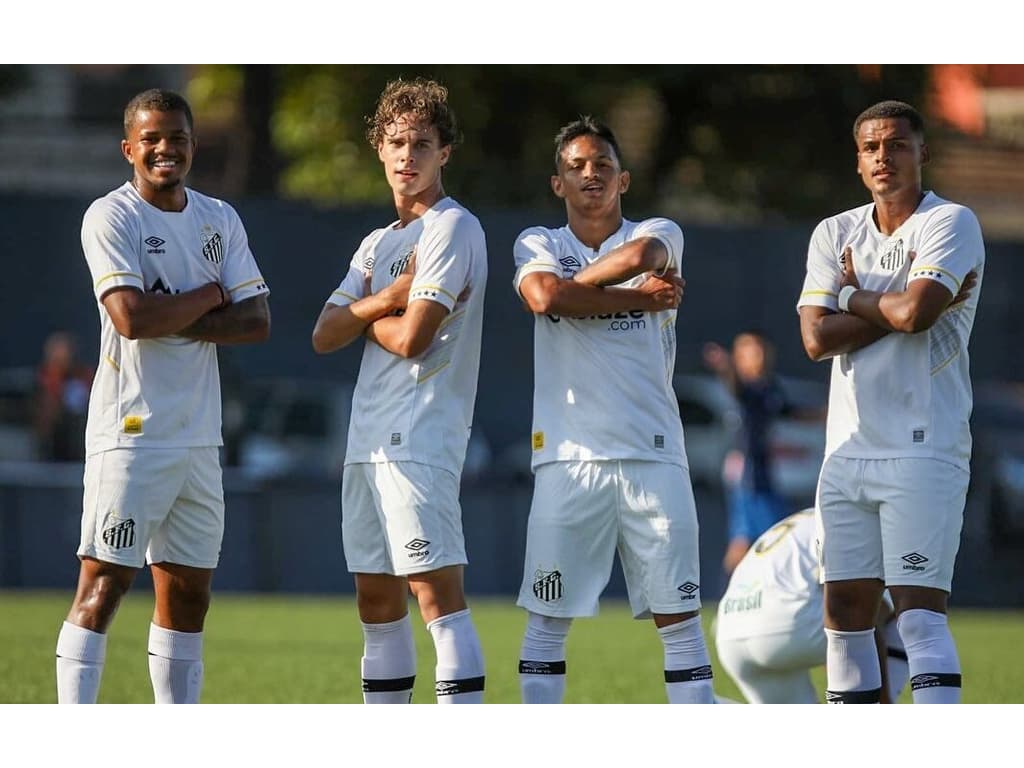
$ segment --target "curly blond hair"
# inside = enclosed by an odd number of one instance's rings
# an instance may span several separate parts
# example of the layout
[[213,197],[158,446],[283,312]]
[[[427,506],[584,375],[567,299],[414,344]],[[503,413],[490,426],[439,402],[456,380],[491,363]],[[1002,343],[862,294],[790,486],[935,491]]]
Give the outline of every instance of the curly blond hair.
[[374,116],[366,118],[368,142],[376,149],[383,141],[388,126],[404,115],[413,115],[419,123],[438,127],[441,146],[457,146],[461,140],[455,115],[448,102],[448,89],[436,81],[417,77],[414,81],[395,80],[387,83],[378,100]]

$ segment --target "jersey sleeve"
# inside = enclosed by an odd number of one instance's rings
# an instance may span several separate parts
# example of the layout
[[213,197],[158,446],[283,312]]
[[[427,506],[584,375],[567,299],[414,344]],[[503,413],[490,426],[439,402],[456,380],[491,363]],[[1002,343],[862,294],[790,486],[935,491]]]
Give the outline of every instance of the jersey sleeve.
[[352,258],[348,270],[337,287],[327,299],[325,303],[340,306],[345,306],[365,297],[368,292],[368,283],[372,274],[374,257],[374,246],[379,238],[379,231],[375,231],[366,237],[362,242]]
[[451,214],[439,216],[423,233],[418,242],[413,280],[410,288],[408,302],[419,300],[430,300],[441,304],[451,311],[469,284],[473,255],[479,245],[481,232],[473,218]]
[[666,263],[662,269],[658,270],[655,274],[661,276],[671,269],[681,273],[684,238],[682,230],[675,222],[665,218],[656,217],[644,220],[634,229],[631,239],[638,239],[642,237],[653,237],[661,241],[669,254]]
[[546,272],[554,274],[559,278],[563,277],[563,269],[557,258],[556,244],[550,230],[540,227],[533,227],[525,230],[519,235],[515,243],[513,252],[516,270],[513,280],[514,290],[521,296],[520,285],[525,276],[534,272]]
[[113,204],[107,199],[101,199],[94,202],[84,214],[81,235],[82,248],[91,274],[96,298],[99,302],[108,291],[119,287],[130,287],[145,291],[139,249],[140,234],[137,220],[132,217],[129,212]]
[[837,235],[827,219],[819,224],[812,235],[808,250],[804,283],[796,308],[804,306],[819,306],[838,312],[838,302],[837,289],[842,276],[842,270],[840,265]]
[[958,293],[964,278],[969,271],[980,266],[984,258],[984,244],[979,223],[971,210],[962,206],[950,206],[950,210],[945,210],[931,222],[924,233],[908,274],[908,283],[920,279],[928,279],[941,283],[954,295]]
[[[221,267],[221,282],[229,293],[234,304],[257,295],[269,293],[269,288],[260,271],[248,243],[247,233],[239,216],[233,208],[225,203],[227,218],[227,247]],[[203,247],[210,247],[209,241]]]

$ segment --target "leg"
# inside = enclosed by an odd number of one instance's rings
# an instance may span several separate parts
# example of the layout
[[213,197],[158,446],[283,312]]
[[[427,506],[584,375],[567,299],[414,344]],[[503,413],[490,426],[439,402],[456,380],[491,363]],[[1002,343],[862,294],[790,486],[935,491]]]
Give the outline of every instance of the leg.
[[882,507],[882,524],[886,555],[886,577],[897,615],[897,626],[906,651],[914,703],[958,703],[961,699],[961,670],[955,643],[949,629],[946,610],[963,520],[963,512],[969,480],[968,472],[938,461],[923,459],[899,459],[884,463],[885,478],[888,482],[888,503]]
[[408,608],[409,586],[405,578],[386,574],[374,574],[356,573],[355,578],[358,608],[364,635],[364,652],[361,662],[361,668],[364,704],[410,703],[416,675],[416,652]]
[[563,702],[566,682],[565,644],[572,622],[571,618],[550,617],[528,611],[526,629],[520,652],[519,675],[522,703],[527,704],[557,704]]
[[664,679],[669,703],[714,703],[712,670],[699,615],[700,604],[698,538],[699,531],[695,505],[688,475],[681,466],[646,461],[623,461],[618,463],[622,495],[618,549],[634,616],[639,617],[650,611],[664,647]]
[[122,598],[130,587],[138,569],[100,561],[90,557],[82,557],[78,585],[71,608],[59,634],[56,653],[58,703],[96,703],[105,658],[106,634]]
[[947,593],[939,589],[916,586],[894,586],[890,589],[898,615],[897,628],[905,649],[914,703],[959,703],[961,699],[961,671],[955,643],[949,628],[946,610]]
[[201,568],[165,562],[151,564],[155,595],[155,607],[149,635],[149,668],[156,704],[198,703],[203,682],[202,640],[205,617],[210,604],[213,569]]
[[565,644],[573,617],[596,615],[600,595],[607,584],[613,564],[617,532],[616,508],[618,493],[608,462],[557,462],[538,467],[529,517],[523,577],[517,603],[528,612],[518,668],[522,703],[561,703],[566,689],[566,663]]
[[711,667],[698,611],[679,614],[653,614],[653,619],[664,648],[665,685],[669,703],[677,704],[694,703],[714,703]]
[[437,658],[435,685],[438,703],[482,703],[485,679],[483,652],[463,593],[463,566],[448,566],[436,570],[408,575],[409,586],[419,605],[421,614],[434,642]]
[[827,643],[826,659],[827,677],[826,703],[878,703],[881,698],[882,677],[874,631],[883,585],[882,539],[878,497],[885,496],[872,475],[872,468],[877,462],[830,456],[823,466],[819,480],[817,511],[819,562],[824,580],[824,624]]

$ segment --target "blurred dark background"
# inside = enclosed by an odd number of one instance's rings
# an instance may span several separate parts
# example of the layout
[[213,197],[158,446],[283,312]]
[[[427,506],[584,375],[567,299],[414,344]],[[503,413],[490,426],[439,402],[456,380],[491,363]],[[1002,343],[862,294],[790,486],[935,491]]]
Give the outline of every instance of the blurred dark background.
[[[246,225],[252,249],[271,288],[273,335],[266,345],[221,349],[228,523],[217,588],[242,590],[349,591],[340,545],[340,475],[348,413],[361,345],[318,358],[309,341],[314,321],[364,234],[395,219],[380,164],[365,140],[365,120],[385,82],[395,77],[433,76],[447,85],[465,137],[445,172],[445,190],[479,215],[488,239],[490,272],[476,416],[462,498],[469,556],[466,585],[471,593],[512,594],[518,587],[531,484],[528,443],[532,390],[532,322],[512,292],[512,242],[526,225],[563,223],[565,211],[549,191],[555,130],[581,114],[594,114],[616,130],[633,183],[623,205],[628,218],[668,215],[684,227],[687,293],[678,317],[677,385],[701,522],[703,587],[709,600],[721,593],[720,556],[726,542],[720,464],[737,428],[736,405],[700,363],[704,342],[727,343],[744,328],[760,327],[778,348],[777,367],[809,406],[824,406],[829,366],[808,361],[801,348],[795,303],[801,287],[808,238],[817,220],[870,199],[855,173],[852,121],[865,106],[890,97],[915,103],[926,116],[932,159],[924,186],[975,209],[987,240],[986,280],[971,345],[975,398],[972,480],[953,601],[965,604],[1024,605],[1024,377],[1016,352],[1024,315],[1010,292],[1024,278],[1024,65],[586,66],[0,65],[0,245],[3,255],[0,360],[0,587],[72,587],[81,499],[82,392],[97,358],[98,320],[79,240],[81,217],[90,202],[126,180],[129,168],[119,153],[122,107],[136,92],[152,86],[179,90],[193,103],[199,147],[189,186],[233,202]],[[822,422],[785,425],[774,438],[785,495],[793,510],[810,505],[824,438]],[[621,576],[616,571],[610,593],[621,594]]]

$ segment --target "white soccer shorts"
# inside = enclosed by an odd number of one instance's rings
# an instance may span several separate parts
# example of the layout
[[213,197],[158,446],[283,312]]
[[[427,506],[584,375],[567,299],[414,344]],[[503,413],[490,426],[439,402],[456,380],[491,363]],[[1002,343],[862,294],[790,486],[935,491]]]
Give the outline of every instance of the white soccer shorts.
[[517,604],[536,614],[555,617],[580,617],[597,615],[600,597],[610,578],[615,551],[619,552],[633,616],[639,618],[652,613],[681,614],[700,608],[698,541],[698,524],[694,499],[687,471],[678,465],[648,461],[551,462],[537,467],[528,528],[523,580]]
[[405,575],[426,572],[453,565],[465,565],[467,561],[462,528],[458,478],[448,471],[424,464],[403,461],[349,464],[344,467],[342,487],[342,529],[343,547],[348,570],[353,573],[378,573]]
[[970,473],[952,464],[929,458],[855,459],[832,456],[825,461],[819,480],[817,500],[821,566],[824,581],[874,578],[883,580],[887,586],[914,585],[950,591],[956,555],[958,550]]
[[105,451],[88,457],[85,464],[83,511],[80,546],[77,554],[120,565],[139,568],[145,563],[165,562],[201,568],[215,568],[218,563],[224,528],[224,502],[219,450],[214,446],[190,448],[128,448]]

